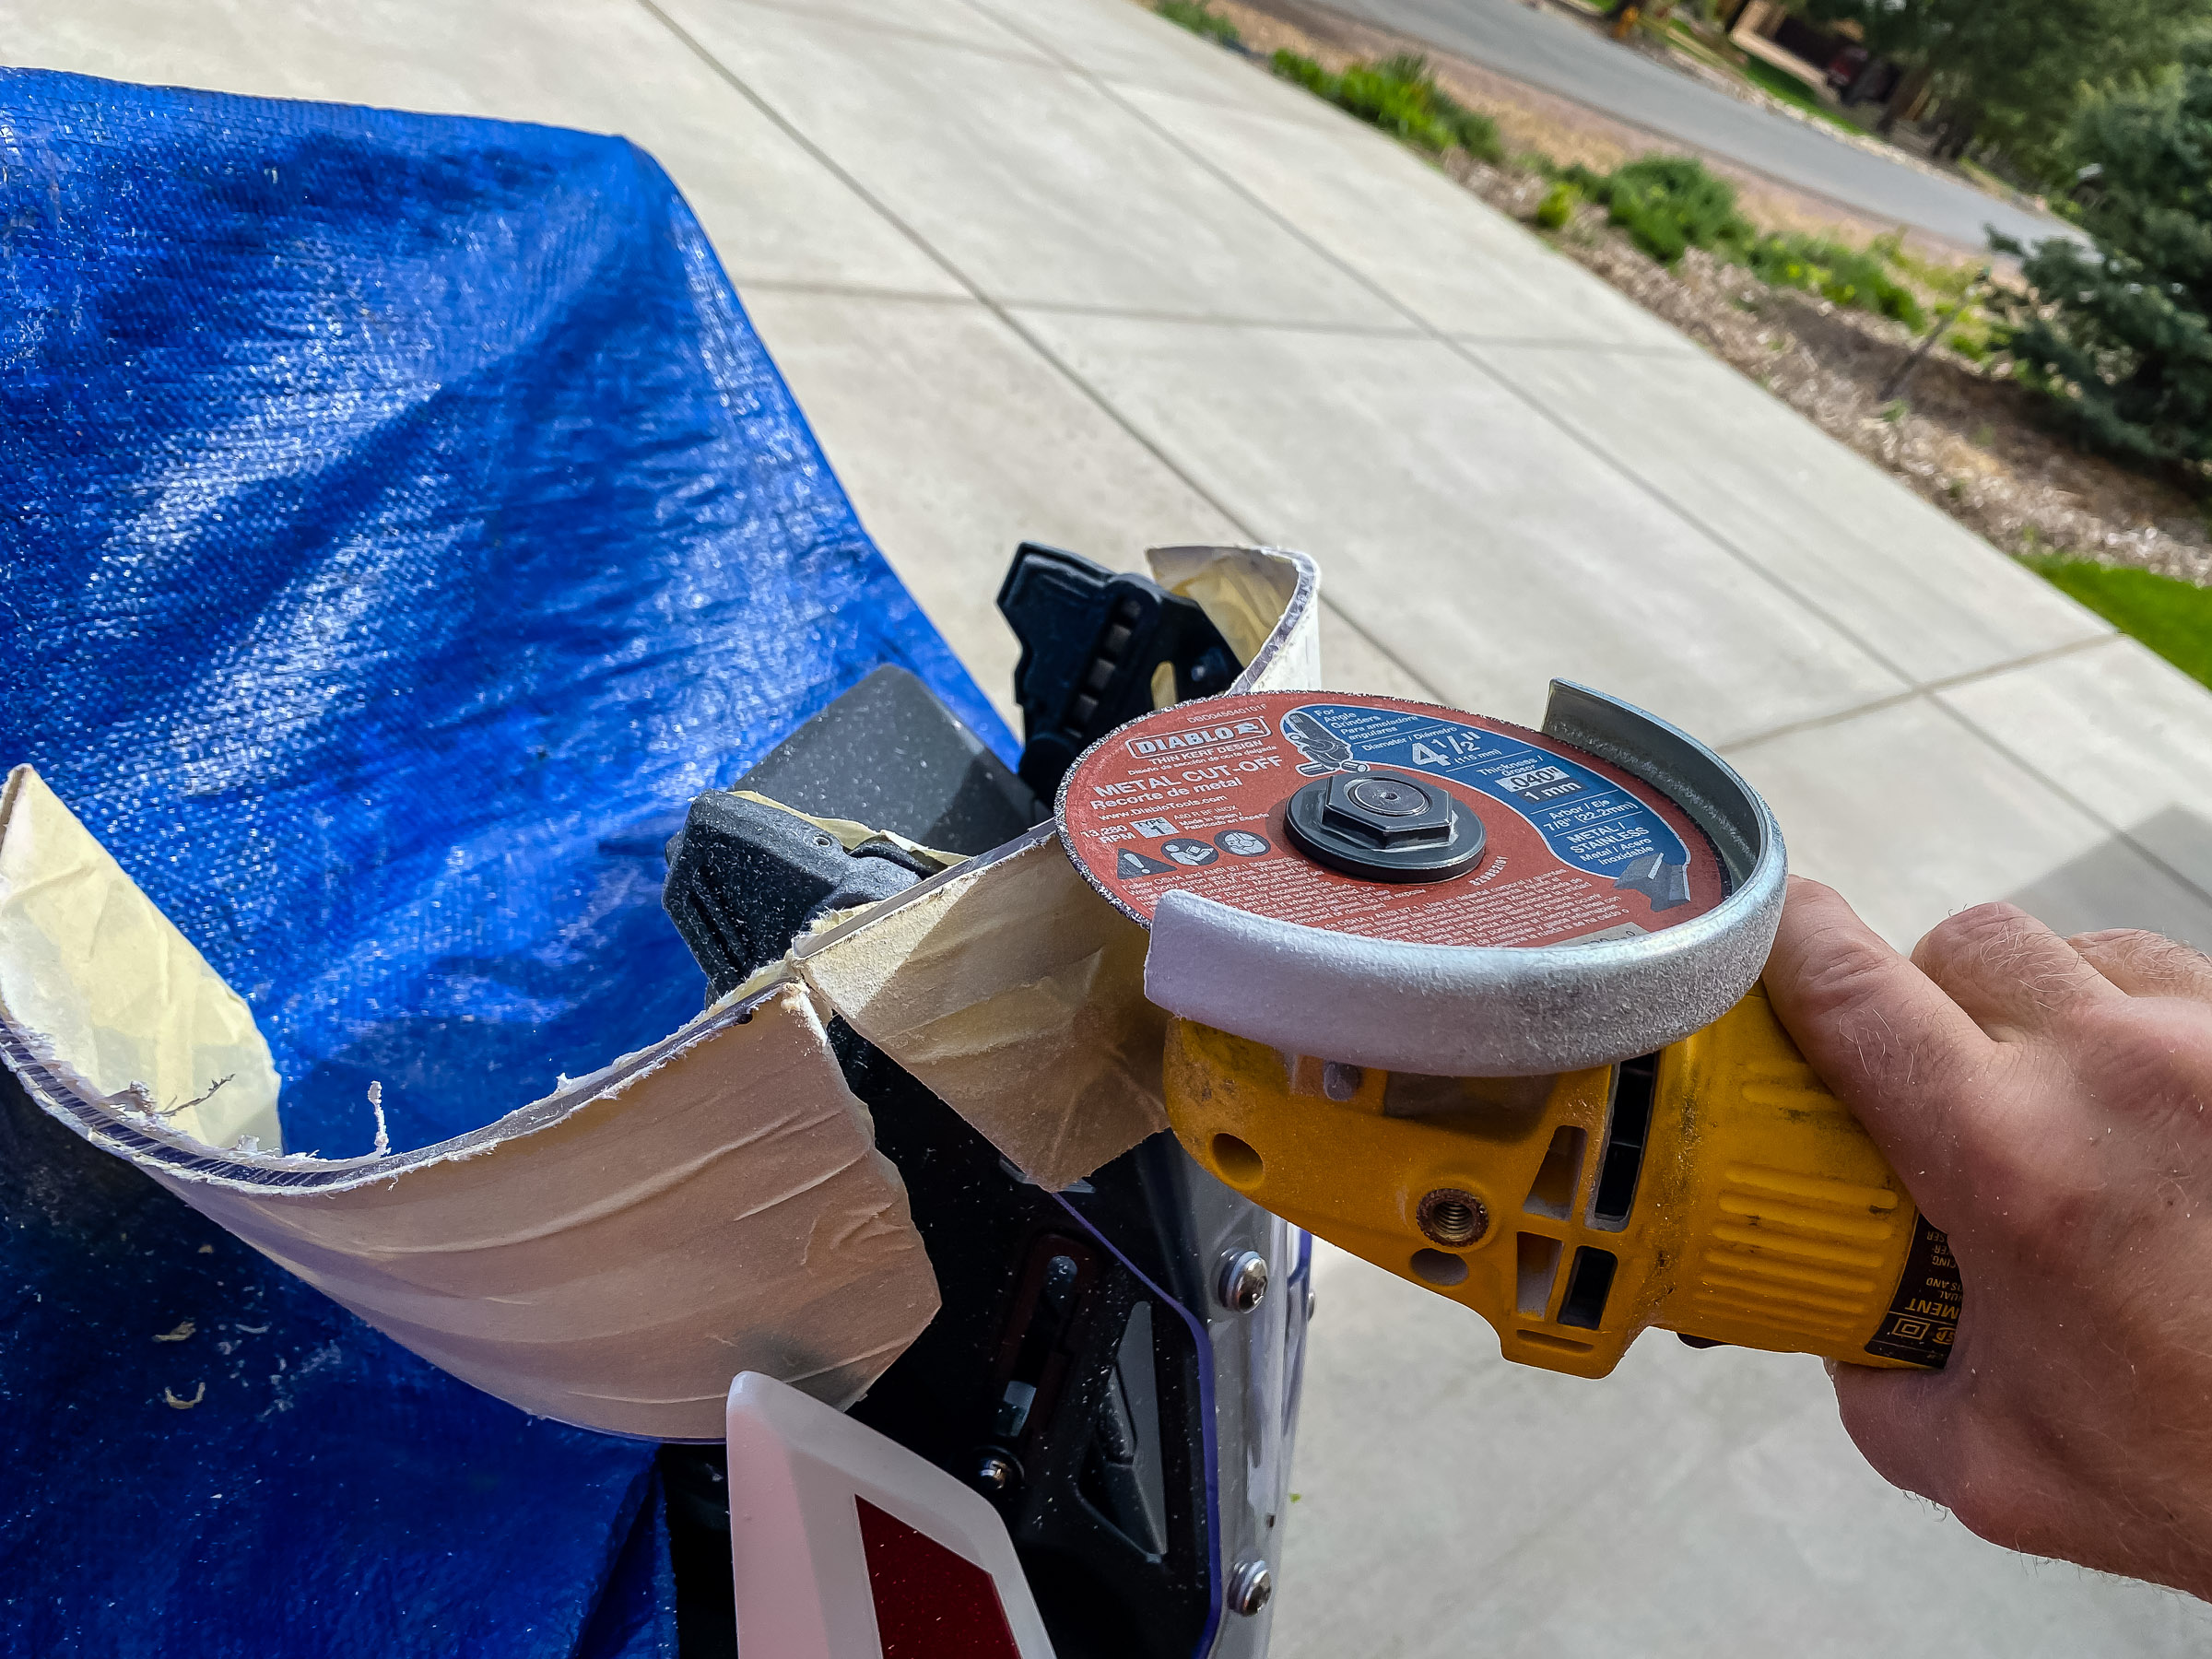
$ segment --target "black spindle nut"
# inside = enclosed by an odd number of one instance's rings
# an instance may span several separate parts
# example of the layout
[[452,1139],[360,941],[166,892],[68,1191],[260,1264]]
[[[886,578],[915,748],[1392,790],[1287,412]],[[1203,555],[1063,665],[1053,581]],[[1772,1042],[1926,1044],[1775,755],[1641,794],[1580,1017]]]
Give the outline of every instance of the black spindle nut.
[[1488,837],[1480,818],[1439,783],[1392,771],[1334,773],[1298,791],[1285,809],[1290,841],[1311,858],[1338,872],[1370,880],[1402,883],[1442,881],[1465,874],[1478,863]]

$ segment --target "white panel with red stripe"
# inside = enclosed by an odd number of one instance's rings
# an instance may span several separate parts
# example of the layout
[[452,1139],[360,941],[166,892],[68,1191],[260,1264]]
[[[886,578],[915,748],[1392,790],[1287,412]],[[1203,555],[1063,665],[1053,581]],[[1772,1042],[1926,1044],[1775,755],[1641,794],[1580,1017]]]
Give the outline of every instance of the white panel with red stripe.
[[739,1648],[744,1659],[1053,1659],[1051,1645],[1003,1521],[986,1500],[920,1456],[782,1382],[748,1371],[735,1379],[727,1404],[729,1495]]

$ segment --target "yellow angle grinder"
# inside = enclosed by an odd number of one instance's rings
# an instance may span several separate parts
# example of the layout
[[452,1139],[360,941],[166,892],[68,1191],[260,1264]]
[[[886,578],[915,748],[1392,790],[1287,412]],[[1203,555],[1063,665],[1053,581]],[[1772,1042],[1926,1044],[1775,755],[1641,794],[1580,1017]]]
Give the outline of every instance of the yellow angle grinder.
[[1941,1367],[1957,1325],[1960,1288],[1951,1254],[1845,1107],[1824,1088],[1775,1018],[1758,982],[1778,924],[1786,871],[1782,838],[1765,802],[1717,755],[1663,721],[1588,688],[1556,681],[1542,731],[1394,698],[1307,692],[1236,693],[1157,709],[1093,744],[1063,780],[1058,830],[1074,864],[1105,899],[1150,930],[1146,994],[1172,1015],[1165,1066],[1167,1112],[1183,1147],[1218,1177],[1291,1222],[1483,1314],[1510,1359],[1578,1375],[1604,1376],[1647,1325],[1695,1341],[1814,1353],[1862,1365]]

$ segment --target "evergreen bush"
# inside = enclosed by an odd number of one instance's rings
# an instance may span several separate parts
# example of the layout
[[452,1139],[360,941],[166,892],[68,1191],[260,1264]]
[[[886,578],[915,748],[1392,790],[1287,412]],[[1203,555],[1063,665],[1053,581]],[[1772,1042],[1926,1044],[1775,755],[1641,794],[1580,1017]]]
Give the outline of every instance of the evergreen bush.
[[[2050,396],[2064,423],[2091,447],[2144,462],[2179,465],[2202,483],[2212,456],[2212,47],[2198,46],[2174,72],[2151,86],[2092,99],[2074,123],[2067,147],[2077,163],[2094,167],[2096,198],[2081,216],[2096,247],[2059,239],[2044,241],[2023,258],[2022,271],[2033,295],[2009,300],[2003,338],[2019,380]],[[2023,254],[2018,244],[1998,237],[2000,250]]]

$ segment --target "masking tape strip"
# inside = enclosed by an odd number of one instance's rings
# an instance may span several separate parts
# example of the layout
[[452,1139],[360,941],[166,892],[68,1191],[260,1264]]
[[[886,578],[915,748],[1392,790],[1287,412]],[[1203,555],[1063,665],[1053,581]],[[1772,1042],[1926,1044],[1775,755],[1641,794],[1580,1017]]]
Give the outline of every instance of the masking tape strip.
[[[25,769],[10,783],[11,812],[0,823],[1,1055],[41,1108],[88,1140],[138,1165],[188,1203],[424,1358],[527,1411],[594,1430],[653,1439],[716,1439],[729,1380],[740,1370],[762,1371],[841,1407],[859,1396],[928,1324],[939,1299],[897,1171],[875,1147],[871,1118],[847,1087],[805,988],[786,980],[718,1005],[666,1039],[465,1135],[411,1152],[340,1160],[207,1144],[131,1067],[170,1053],[211,1065],[204,1024],[233,1041],[228,987],[182,940],[116,1016],[100,989],[135,971],[116,951],[158,940],[168,923],[65,808],[23,812],[45,786]],[[62,935],[51,950],[9,905],[64,893],[73,881],[105,906],[96,925]],[[107,1041],[98,1022],[121,1018],[144,1022]]]
[[[865,1037],[955,1108],[1030,1178],[1056,1192],[1168,1125],[1159,1088],[1164,1016],[1143,992],[1144,931],[1099,898],[1068,863],[1050,823],[797,945],[793,959],[808,984]],[[1148,554],[1161,584],[1197,599],[1247,664],[1230,690],[1312,688],[1318,683],[1318,570],[1306,555],[1270,547],[1166,547]]]

